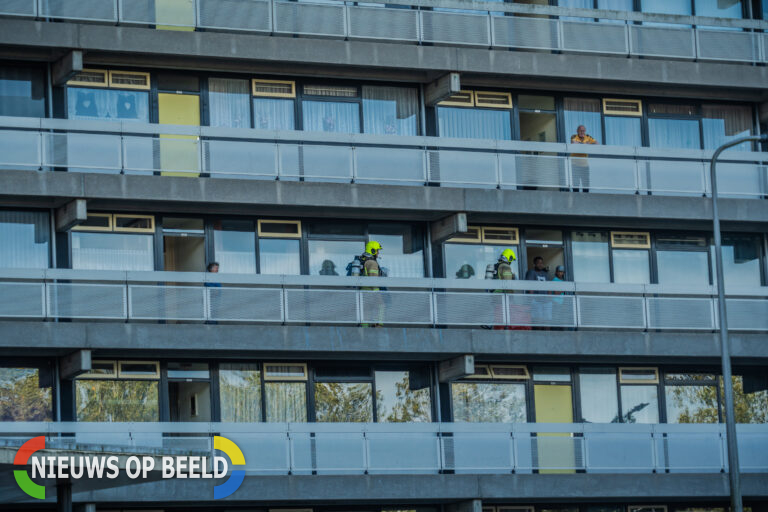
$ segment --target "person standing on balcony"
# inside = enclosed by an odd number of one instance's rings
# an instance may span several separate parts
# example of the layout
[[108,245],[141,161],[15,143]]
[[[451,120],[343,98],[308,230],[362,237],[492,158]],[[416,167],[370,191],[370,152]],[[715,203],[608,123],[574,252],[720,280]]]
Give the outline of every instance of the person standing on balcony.
[[[589,167],[587,154],[571,154],[573,186],[574,191],[578,191],[589,192]],[[596,139],[586,133],[586,127],[583,125],[579,125],[576,130],[576,134],[572,135],[570,139],[570,144],[597,144]]]
[[[378,258],[382,249],[381,243],[375,241],[368,241],[365,247],[365,252],[359,257],[362,264],[361,276],[374,277],[381,277],[381,268],[378,262]],[[383,327],[384,305],[382,298],[379,294],[368,294],[370,295],[376,322],[373,326],[378,327]],[[379,287],[363,287],[362,290],[375,291],[380,291]],[[363,322],[362,327],[369,327],[369,324]]]
[[[512,269],[511,262],[516,260],[516,255],[513,249],[507,248],[501,254],[495,266],[493,274],[493,279],[504,280],[513,280],[517,277]],[[495,314],[495,318],[498,324],[493,327],[494,330],[506,330],[527,329],[524,327],[515,327],[512,325],[501,325],[503,317],[503,312],[501,307],[497,307]],[[520,311],[519,306],[514,305],[510,305],[510,319],[515,319],[519,321],[515,323],[525,323],[526,312]],[[507,291],[502,289],[495,289],[495,293],[507,293]]]

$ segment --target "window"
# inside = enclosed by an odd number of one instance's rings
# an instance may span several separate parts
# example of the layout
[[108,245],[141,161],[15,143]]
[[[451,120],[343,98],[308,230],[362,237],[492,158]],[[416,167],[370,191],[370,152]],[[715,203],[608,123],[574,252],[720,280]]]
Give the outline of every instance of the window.
[[315,382],[315,414],[317,422],[373,422],[372,387],[371,382]]
[[365,244],[364,239],[359,241],[343,240],[323,240],[311,239],[308,242],[309,260],[309,271],[310,275],[315,275],[336,276],[348,274],[347,267],[354,259],[354,257],[363,253]]
[[666,104],[657,103],[649,105],[649,116],[653,116],[648,118],[649,146],[655,148],[670,148],[701,149],[701,144],[698,119],[693,118],[698,114],[698,108],[692,105]]
[[656,256],[658,280],[659,284],[673,284],[685,286],[705,286],[710,284],[709,266],[709,258],[705,237],[689,236],[665,236],[657,236],[657,247]]
[[247,80],[215,78],[209,78],[209,112],[210,126],[241,128],[251,128],[250,111],[250,95]]
[[308,131],[332,132],[341,133],[360,133],[360,106],[358,98],[358,92],[356,87],[338,86],[304,85],[305,98],[302,102],[303,122],[303,130]]
[[68,83],[67,94],[67,118],[72,119],[113,120],[143,122],[149,123],[149,98],[150,78],[148,73],[138,72],[95,70],[84,69],[81,73],[77,73]]
[[606,283],[610,282],[610,272],[609,255],[608,234],[599,232],[572,232],[572,239],[573,274],[575,282]]
[[44,94],[44,74],[41,69],[29,68],[0,67],[0,116],[37,117],[46,117]]
[[[744,380],[742,376],[736,375],[732,377],[734,397],[735,419],[736,423],[768,423],[768,390],[757,391],[749,393],[745,392],[744,384]],[[720,386],[721,392],[720,403],[724,405],[724,392],[722,384],[722,377],[720,377]]]
[[381,266],[385,269],[386,275],[390,277],[425,277],[424,263],[423,236],[422,231],[411,226],[385,225],[370,225],[368,239],[378,241],[382,246],[382,255],[380,259]]
[[659,423],[658,398],[658,368],[650,368],[630,367],[628,368],[619,368],[619,373],[621,408],[621,423]]
[[244,220],[222,220],[213,222],[214,246],[215,259],[220,265],[221,271],[229,273],[256,273],[255,239],[254,222]]
[[650,284],[650,234],[646,232],[611,232],[611,241],[613,264],[613,282],[625,284]]
[[[517,256],[519,252],[519,232],[517,228],[496,226],[469,226],[469,232],[465,235],[459,235],[449,240],[444,246],[445,268],[445,277],[463,279],[484,279],[487,265],[495,265],[504,249],[511,248]],[[519,276],[519,264],[517,259],[510,263],[515,276]]]
[[415,390],[410,389],[410,371],[375,371],[377,422],[432,422],[430,391],[429,387]]
[[727,18],[742,18],[743,16],[742,0],[732,0],[716,2],[712,2],[711,0],[694,0],[695,6],[695,11],[697,16],[701,16]]
[[641,0],[641,12],[670,14],[685,15],[691,15],[692,11],[691,0]]
[[274,220],[258,220],[259,246],[259,270],[261,274],[297,275],[301,273],[300,254],[300,241],[302,230],[300,221]]
[[[731,290],[761,286],[761,275],[760,264],[762,252],[760,238],[756,236],[742,235],[724,235],[722,241],[723,267],[726,291]],[[712,246],[712,261],[715,265],[714,245]]]
[[668,373],[665,377],[665,392],[667,416],[667,423],[717,423],[719,419],[718,391],[716,377],[710,374],[685,373]]
[[153,216],[129,214],[89,213],[86,221],[72,228],[71,239],[72,269],[111,270],[154,270],[154,237],[155,225]]
[[605,98],[603,101],[603,108],[605,128],[605,145],[632,146],[642,146],[642,102],[639,100],[632,100]]
[[543,142],[558,142],[555,106],[555,101],[554,96],[518,95],[519,118],[520,130],[519,139],[524,141]]
[[49,240],[50,236],[49,215],[45,212],[9,211],[0,211],[0,238],[3,242],[0,246],[0,268],[49,268]]
[[294,130],[295,106],[295,83],[290,81],[254,79],[252,83],[254,122],[253,128],[267,130]]
[[418,135],[418,129],[419,107],[417,91],[414,89],[398,87],[368,86],[362,86],[363,108],[363,122],[365,133],[384,135],[394,135],[413,136]]
[[[715,149],[724,143],[738,138],[752,135],[753,118],[752,108],[745,105],[727,105],[705,104],[702,107],[702,125],[704,145],[704,149]],[[752,147],[751,143],[747,142],[738,145],[734,149],[745,151],[750,151]]]
[[581,368],[578,375],[579,383],[582,421],[592,423],[616,423],[620,420],[618,412],[618,395],[615,368]]
[[456,382],[451,385],[453,416],[453,422],[523,423],[527,421],[527,415],[525,385],[521,383],[495,382]]
[[219,367],[219,385],[221,416],[221,422],[262,422],[261,373],[258,364],[236,363],[221,363]]
[[143,422],[159,420],[158,390],[159,386],[159,366],[157,362],[134,361],[93,361],[93,371],[78,377],[75,382],[76,413],[77,421],[102,422]]
[[300,363],[265,363],[264,368],[266,415],[267,422],[307,422],[307,392],[306,388],[307,372],[306,364]]
[[[511,140],[511,94],[508,101],[505,96],[496,96],[490,91],[461,91],[461,92],[438,104],[437,111],[439,136],[443,137],[506,140]],[[475,100],[477,94],[481,95],[481,101],[478,106]]]
[[15,365],[5,362],[0,368],[0,422],[7,421],[53,421],[52,401],[53,370],[48,362],[35,365]]

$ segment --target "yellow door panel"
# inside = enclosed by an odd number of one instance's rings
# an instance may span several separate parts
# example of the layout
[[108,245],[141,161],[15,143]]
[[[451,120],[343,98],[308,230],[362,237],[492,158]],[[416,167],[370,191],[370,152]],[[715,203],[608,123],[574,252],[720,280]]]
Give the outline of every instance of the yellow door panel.
[[[199,137],[190,135],[182,135],[160,134],[160,161],[161,175],[195,177],[199,176]],[[199,126],[200,122],[199,96],[195,95],[187,95],[168,93],[158,93],[159,124],[170,124]]]
[[195,20],[194,5],[194,0],[155,0],[155,12],[156,28],[160,30],[194,31]]
[[[573,423],[572,392],[570,385],[556,385],[542,384],[534,386],[534,398],[536,419],[537,423]],[[537,444],[538,466],[542,468],[564,468],[575,467],[575,458],[574,441],[571,435],[567,433],[538,433],[536,440]],[[564,473],[575,473],[573,469],[540,469],[539,472],[543,474]]]

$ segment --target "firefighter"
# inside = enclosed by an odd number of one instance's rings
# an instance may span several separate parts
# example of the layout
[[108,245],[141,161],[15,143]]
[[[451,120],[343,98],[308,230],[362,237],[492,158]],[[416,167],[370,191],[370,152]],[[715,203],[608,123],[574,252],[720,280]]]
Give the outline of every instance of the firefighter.
[[[359,257],[362,264],[361,276],[378,277],[382,276],[381,268],[377,260],[382,249],[381,243],[375,241],[368,241],[365,246],[365,252]],[[384,305],[382,298],[379,294],[372,294],[365,299],[370,301],[374,322],[373,327],[383,327]],[[372,291],[379,291],[379,287],[364,287],[363,290]],[[369,323],[361,323],[362,327],[370,327]]]
[[496,265],[496,279],[503,280],[515,280],[515,273],[512,271],[511,262],[516,260],[516,256],[514,250],[510,248],[506,248],[501,254]]

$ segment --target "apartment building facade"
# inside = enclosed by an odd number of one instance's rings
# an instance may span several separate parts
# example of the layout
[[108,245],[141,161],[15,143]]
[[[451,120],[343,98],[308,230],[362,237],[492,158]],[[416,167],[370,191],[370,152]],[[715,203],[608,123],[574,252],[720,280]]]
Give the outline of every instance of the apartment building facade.
[[[721,143],[768,131],[768,2],[757,0],[552,0],[548,2],[469,2],[465,0],[391,0],[385,4],[316,0],[0,0],[0,506],[1,510],[174,511],[665,512],[728,511],[729,494],[709,161]],[[742,491],[746,508],[768,511],[768,147],[747,141],[722,154],[717,168]],[[231,495],[216,499],[214,478],[110,479],[33,478],[47,493],[36,499],[17,484],[19,446],[43,435],[47,455],[212,456],[216,435],[233,441],[245,458],[243,481]],[[383,277],[359,276],[358,258],[370,240],[380,242]],[[489,280],[505,249],[514,250],[513,280]]]

